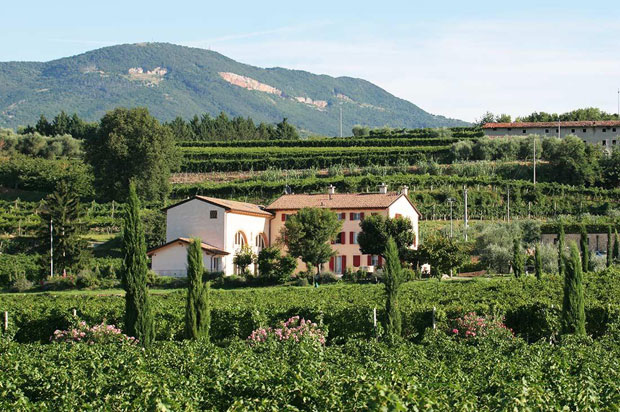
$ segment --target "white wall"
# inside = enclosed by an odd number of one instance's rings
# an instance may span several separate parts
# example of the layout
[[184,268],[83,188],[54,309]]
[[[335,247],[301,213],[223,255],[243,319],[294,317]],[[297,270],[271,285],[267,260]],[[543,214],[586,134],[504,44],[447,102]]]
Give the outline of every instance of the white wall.
[[402,196],[390,206],[388,212],[390,218],[395,218],[397,214],[401,215],[403,217],[407,217],[411,220],[413,228],[415,235],[415,241],[413,247],[416,251],[419,243],[419,215],[409,201],[403,196]]
[[[159,250],[151,256],[152,262],[152,270],[160,275],[167,276],[182,277],[187,276],[187,248],[189,245],[183,242],[175,242],[175,243]],[[203,251],[203,265],[207,271],[212,271],[213,256]]]
[[[269,227],[270,217],[248,215],[232,212],[228,212],[225,217],[226,221],[225,226],[225,250],[231,254],[223,258],[224,270],[225,274],[229,275],[234,274],[234,266],[233,261],[235,254],[239,248],[235,246],[235,234],[239,231],[244,233],[248,244],[256,255],[259,251],[256,242],[257,235],[264,234],[266,246],[269,246]],[[251,266],[250,270],[254,270]]]
[[[225,236],[226,212],[224,208],[209,203],[198,199],[194,199],[174,207],[167,210],[167,219],[166,242],[170,242],[181,237],[191,238],[198,237],[203,242],[225,250]],[[217,219],[211,219],[209,215],[212,210],[217,212]]]

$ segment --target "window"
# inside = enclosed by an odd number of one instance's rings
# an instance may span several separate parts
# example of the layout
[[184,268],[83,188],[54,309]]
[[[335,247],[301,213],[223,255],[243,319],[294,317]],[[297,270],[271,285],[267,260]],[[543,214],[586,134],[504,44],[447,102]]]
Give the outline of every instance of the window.
[[343,273],[346,267],[346,257],[344,256],[336,256],[334,260],[335,265],[334,266],[334,272],[339,274]]
[[575,133],[576,130],[575,129],[571,129],[571,133]]
[[379,256],[377,255],[371,255],[370,260],[371,266],[379,266]]
[[212,257],[212,271],[217,272],[221,270],[221,258],[219,257]]
[[616,140],[612,140],[612,145],[616,145],[617,140],[616,142]]
[[583,133],[586,133],[586,129],[584,129],[586,128],[582,129]]
[[605,146],[607,145],[607,142],[604,138],[602,141],[602,145]]
[[511,128],[507,128],[508,131],[511,131]]
[[358,238],[359,232],[350,232],[350,244],[358,244]]
[[355,267],[359,267],[361,263],[361,256],[359,255],[354,255],[353,258],[353,266]]
[[210,213],[210,219],[217,219],[217,210],[211,210]]
[[523,132],[524,135],[526,133],[526,129],[523,129],[522,133]]
[[346,220],[346,213],[339,213],[337,214],[338,220]]
[[344,244],[346,243],[345,238],[345,232],[340,232],[332,243],[333,244]]
[[606,132],[606,128],[604,128],[603,127],[602,132]]
[[612,132],[616,132],[616,128],[612,128]]
[[234,245],[237,247],[242,247],[246,245],[246,239],[244,234],[240,231],[239,231],[235,234]]
[[496,131],[498,129],[494,127],[492,130]]
[[359,213],[357,212],[355,213],[350,213],[350,220],[354,221],[357,220],[361,220],[363,216],[363,213]]
[[284,222],[288,220],[291,215],[287,214],[282,214],[281,216],[281,220]]
[[257,235],[255,240],[256,244],[257,247],[259,251],[266,247],[265,237],[263,233]]
[[545,133],[549,133],[549,129],[545,129]]

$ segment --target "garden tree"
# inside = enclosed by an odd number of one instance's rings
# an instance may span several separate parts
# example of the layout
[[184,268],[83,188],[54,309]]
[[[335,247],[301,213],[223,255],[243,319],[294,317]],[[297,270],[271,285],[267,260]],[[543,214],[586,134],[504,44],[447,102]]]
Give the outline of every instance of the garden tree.
[[338,219],[336,214],[330,210],[321,208],[303,208],[287,219],[281,235],[289,251],[290,255],[316,267],[316,281],[320,275],[321,266],[337,253],[331,247],[330,242],[336,238],[342,228],[342,222]]
[[520,278],[524,273],[524,258],[523,254],[521,250],[521,242],[519,237],[515,237],[513,241],[513,253],[512,264],[515,277]]
[[352,127],[352,132],[353,136],[357,137],[361,137],[368,136],[370,133],[370,129],[368,126],[356,125]]
[[412,224],[410,219],[401,217],[391,218],[379,214],[365,217],[360,223],[361,231],[358,236],[358,241],[361,253],[372,255],[380,255],[384,257],[388,240],[391,236],[396,243],[401,261],[408,259],[411,245],[415,242],[415,235]]
[[612,255],[614,264],[620,263],[620,245],[618,237],[618,234],[617,230],[615,230],[613,242],[613,251]]
[[210,320],[210,303],[209,298],[210,286],[208,282],[204,283],[202,279],[204,270],[203,265],[203,253],[200,239],[193,239],[188,248],[187,253],[187,271],[188,287],[186,304],[184,332],[186,338],[195,340],[200,339],[208,340],[209,336]]
[[508,273],[510,269],[513,253],[513,237],[521,232],[520,226],[515,222],[510,223],[484,224],[477,225],[475,230],[480,231],[475,237],[475,243],[474,254],[478,255],[484,266],[499,273]]
[[554,169],[554,180],[560,182],[575,185],[589,185],[593,184],[600,179],[599,159],[601,156],[601,152],[600,148],[594,145],[584,143],[581,139],[573,136],[568,136],[562,139],[554,138],[547,138],[543,140],[543,159],[548,161]]
[[276,132],[274,138],[282,140],[286,140],[299,139],[299,135],[296,128],[287,121],[287,118],[283,118],[282,122],[278,123],[276,126]]
[[162,125],[144,108],[127,109],[119,108],[107,113],[101,120],[97,135],[85,141],[86,161],[92,165],[95,178],[94,185],[99,198],[106,200],[124,201],[130,180],[134,181],[142,199],[163,200],[169,193],[169,177],[171,172],[177,170],[181,159],[170,128]]
[[297,260],[289,255],[282,256],[280,247],[270,246],[265,248],[264,248],[259,252],[257,260],[259,276],[280,283],[284,283],[289,280],[297,266]]
[[609,156],[603,156],[600,162],[604,183],[605,181],[605,187],[611,188],[615,188],[620,187],[620,147],[614,146],[613,150]]
[[386,246],[385,254],[386,262],[384,268],[384,280],[386,296],[386,322],[385,327],[388,338],[392,343],[401,337],[402,321],[399,303],[399,299],[400,287],[404,281],[403,271],[401,265],[398,251],[396,243],[393,238],[389,237]]
[[565,245],[565,236],[563,222],[560,222],[559,224],[558,243],[557,241],[558,249],[558,272],[560,276],[564,274],[564,258],[563,260]]
[[41,241],[41,248],[48,252],[50,248],[50,220],[52,223],[54,268],[56,273],[79,268],[88,258],[91,253],[87,242],[83,237],[87,231],[85,222],[86,212],[78,196],[65,181],[61,181],[54,192],[47,196],[40,211],[41,223],[38,233],[38,237]]
[[527,116],[517,117],[516,121],[521,122],[549,122],[561,120],[562,121],[580,121],[603,120],[614,120],[618,119],[618,114],[607,113],[597,108],[590,107],[588,108],[582,108],[578,109],[558,115],[557,113],[535,112]]
[[606,263],[607,267],[608,267],[612,266],[613,262],[612,249],[612,238],[611,225],[608,225],[607,230],[608,228],[607,235],[607,244]]
[[439,277],[445,273],[450,273],[451,270],[457,270],[468,260],[468,255],[464,244],[455,238],[446,237],[440,233],[435,233],[425,237],[424,241],[417,250],[412,253],[413,260],[422,263],[429,263],[431,267],[432,276]]
[[581,252],[582,268],[583,272],[589,272],[589,267],[590,257],[588,243],[588,234],[586,229],[585,224],[580,224],[580,246]]
[[578,247],[573,241],[570,245],[570,256],[564,256],[565,265],[564,293],[562,311],[562,332],[568,334],[585,335],[585,318],[584,299],[583,276],[582,267]]
[[542,256],[538,242],[535,246],[534,258],[535,274],[537,279],[540,280],[542,277],[543,267]]
[[122,274],[122,283],[125,290],[125,333],[136,338],[145,346],[150,344],[154,339],[154,321],[147,288],[147,278],[148,272],[145,241],[140,214],[140,204],[136,192],[136,185],[132,181],[129,185],[129,194],[123,221],[123,237],[122,248],[124,260]]
[[247,276],[251,274],[248,268],[255,260],[256,256],[248,245],[243,245],[236,253],[233,259],[233,262],[237,267],[240,275]]

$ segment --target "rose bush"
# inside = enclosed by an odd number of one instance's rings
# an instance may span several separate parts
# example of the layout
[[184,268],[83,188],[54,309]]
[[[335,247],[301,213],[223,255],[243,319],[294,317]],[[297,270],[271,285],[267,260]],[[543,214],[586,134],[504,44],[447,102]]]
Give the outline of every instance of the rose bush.
[[119,344],[135,344],[139,342],[136,338],[125,335],[116,326],[103,323],[90,327],[83,320],[74,327],[67,330],[56,330],[50,338],[51,342],[81,343],[94,344],[108,344],[112,343]]

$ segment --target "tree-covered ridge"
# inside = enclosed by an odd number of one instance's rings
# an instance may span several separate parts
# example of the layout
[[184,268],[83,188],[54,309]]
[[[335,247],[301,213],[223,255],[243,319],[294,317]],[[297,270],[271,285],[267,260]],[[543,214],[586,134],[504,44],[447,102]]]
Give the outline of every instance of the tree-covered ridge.
[[[249,117],[258,122],[275,123],[286,117],[304,132],[334,135],[338,133],[340,106],[343,111],[343,128],[348,131],[355,123],[376,127],[387,125],[413,127],[462,126],[465,122],[430,114],[409,102],[398,98],[367,81],[346,77],[337,78],[300,71],[277,68],[264,69],[239,63],[216,52],[162,43],[148,43],[112,46],[74,56],[43,63],[37,62],[0,62],[0,127],[15,127],[35,122],[41,114],[50,117],[62,109],[72,112],[89,121],[97,120],[110,110],[119,106],[131,107],[145,106],[161,121],[171,121],[178,116],[189,119],[196,113],[208,113],[215,117],[220,111],[235,116]],[[250,78],[282,91],[282,96],[243,88],[230,83],[220,76],[221,72],[232,73]],[[323,109],[306,103],[301,98],[327,102]]]

